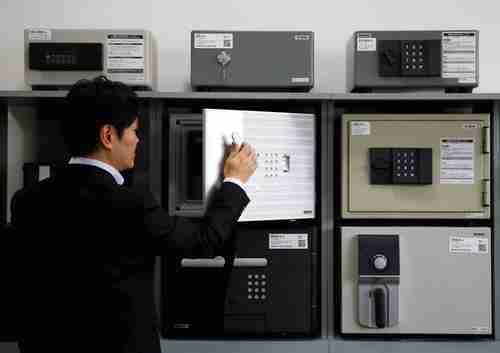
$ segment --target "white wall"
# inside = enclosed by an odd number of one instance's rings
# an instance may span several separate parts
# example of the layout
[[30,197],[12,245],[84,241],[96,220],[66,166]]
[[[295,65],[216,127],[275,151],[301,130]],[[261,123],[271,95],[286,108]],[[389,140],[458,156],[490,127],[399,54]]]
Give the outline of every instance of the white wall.
[[452,29],[478,29],[480,33],[480,86],[475,92],[500,92],[500,86],[500,3],[493,0],[422,0],[418,1],[390,0],[353,0],[349,1],[315,0],[300,1],[280,0],[217,0],[207,1],[183,0],[179,1],[165,0],[0,0],[0,90],[21,89],[26,88],[23,81],[23,31],[25,27],[80,28],[142,28],[151,30],[158,44],[159,74],[159,91],[189,91],[189,79],[190,31],[194,29],[271,30],[311,30],[315,32],[315,57],[316,79],[315,92],[345,92],[345,49],[347,40],[355,30]]

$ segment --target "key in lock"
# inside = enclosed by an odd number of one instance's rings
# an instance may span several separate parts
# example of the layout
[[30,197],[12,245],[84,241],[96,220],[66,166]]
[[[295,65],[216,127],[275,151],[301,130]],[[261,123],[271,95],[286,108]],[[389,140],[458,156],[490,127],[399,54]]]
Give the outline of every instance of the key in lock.
[[221,51],[217,56],[217,62],[220,66],[222,71],[222,81],[226,81],[227,79],[227,67],[231,60],[231,57],[229,53],[225,51]]

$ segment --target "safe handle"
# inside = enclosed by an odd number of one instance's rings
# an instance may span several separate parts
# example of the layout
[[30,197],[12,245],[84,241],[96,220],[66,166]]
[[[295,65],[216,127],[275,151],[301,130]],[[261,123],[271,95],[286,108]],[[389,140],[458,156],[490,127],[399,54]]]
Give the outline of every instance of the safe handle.
[[377,288],[372,292],[375,308],[375,323],[377,328],[382,328],[387,327],[387,306],[386,295],[385,291],[381,288]]
[[[215,258],[189,259],[185,258],[181,260],[181,267],[188,268],[221,268],[225,266],[225,259],[220,256]],[[269,264],[267,258],[242,258],[238,257],[234,259],[233,264],[234,267],[265,267]]]

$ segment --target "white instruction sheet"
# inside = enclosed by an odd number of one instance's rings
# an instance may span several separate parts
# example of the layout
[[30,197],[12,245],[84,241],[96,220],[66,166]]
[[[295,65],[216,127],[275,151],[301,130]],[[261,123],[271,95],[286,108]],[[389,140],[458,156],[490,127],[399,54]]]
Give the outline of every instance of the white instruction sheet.
[[143,34],[109,34],[107,41],[107,70],[109,78],[113,80],[143,81],[145,78],[145,51],[144,47],[145,43]]
[[442,138],[440,146],[441,147],[440,174],[440,184],[474,184],[474,138]]
[[476,36],[476,32],[443,32],[442,37],[442,78],[457,78],[459,83],[476,83],[477,79],[477,66],[476,59],[477,53]]
[[219,187],[222,180],[222,166],[226,143],[231,143],[234,137],[253,146],[257,154],[257,170],[247,183],[246,188],[250,202],[238,221],[250,221],[315,218],[315,114],[265,112],[210,109],[203,109],[204,148],[203,159],[205,205],[215,187]]

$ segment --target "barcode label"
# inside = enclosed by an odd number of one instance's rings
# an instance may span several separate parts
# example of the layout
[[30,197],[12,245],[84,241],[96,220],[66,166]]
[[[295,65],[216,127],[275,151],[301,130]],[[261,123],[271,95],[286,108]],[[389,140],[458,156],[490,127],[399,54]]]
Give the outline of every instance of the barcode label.
[[488,249],[487,244],[478,244],[478,252],[482,252],[487,253],[488,251]]
[[287,234],[269,233],[269,249],[308,249],[308,234]]
[[489,242],[487,238],[469,237],[455,236],[451,236],[449,243],[449,249],[450,253],[463,254],[488,254],[489,250]]
[[357,51],[376,51],[377,43],[377,39],[370,33],[359,33],[357,36]]
[[28,37],[29,41],[51,41],[52,36],[51,33],[51,29],[35,28],[33,29],[29,29],[28,32]]
[[362,121],[352,121],[350,125],[351,129],[351,136],[357,136],[370,135],[370,122]]
[[194,49],[232,49],[234,45],[234,38],[233,33],[202,33],[196,32],[198,33],[194,33]]

